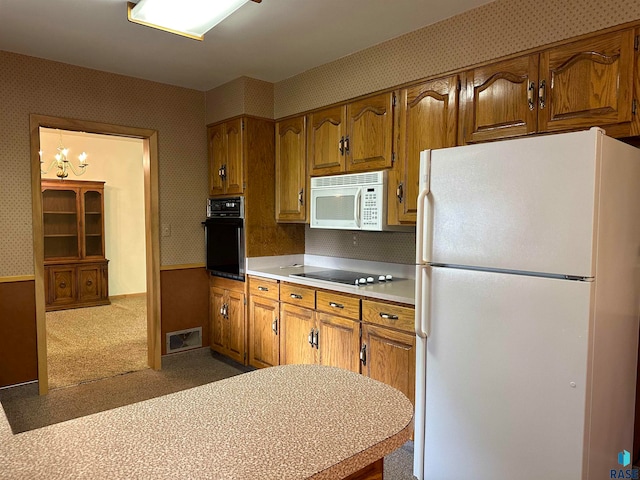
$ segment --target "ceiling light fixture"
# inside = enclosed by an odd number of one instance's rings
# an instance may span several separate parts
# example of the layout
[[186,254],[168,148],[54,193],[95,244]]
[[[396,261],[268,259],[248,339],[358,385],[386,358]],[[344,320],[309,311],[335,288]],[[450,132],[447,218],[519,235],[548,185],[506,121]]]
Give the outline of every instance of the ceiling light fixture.
[[59,130],[59,143],[57,149],[58,153],[55,155],[54,159],[46,170],[43,170],[42,167],[45,162],[42,157],[44,153],[41,149],[39,152],[41,168],[41,174],[47,174],[55,165],[57,168],[56,176],[62,180],[68,177],[68,168],[77,176],[84,174],[88,165],[86,162],[87,154],[83,151],[78,157],[79,160],[78,171],[68,159],[67,157],[69,150],[63,146],[62,139],[62,134]]
[[[136,4],[128,1],[128,20],[132,22],[158,29],[197,40],[202,40],[205,33],[234,12],[249,0],[141,0]],[[263,0],[250,0],[256,3],[260,3]]]

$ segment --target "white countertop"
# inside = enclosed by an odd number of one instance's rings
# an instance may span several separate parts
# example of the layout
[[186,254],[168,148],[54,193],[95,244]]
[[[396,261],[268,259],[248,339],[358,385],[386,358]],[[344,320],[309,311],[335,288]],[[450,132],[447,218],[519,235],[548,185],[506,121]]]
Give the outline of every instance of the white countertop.
[[[247,259],[247,274],[257,276],[324,289],[410,305],[415,305],[415,282],[413,278],[415,267],[411,265],[390,264],[381,262],[369,262],[331,257],[323,257],[308,255],[292,255],[277,257],[264,257]],[[351,270],[366,273],[370,273],[376,277],[380,274],[390,274],[394,277],[393,281],[363,286],[356,286],[290,275],[295,274],[322,271],[331,269]]]

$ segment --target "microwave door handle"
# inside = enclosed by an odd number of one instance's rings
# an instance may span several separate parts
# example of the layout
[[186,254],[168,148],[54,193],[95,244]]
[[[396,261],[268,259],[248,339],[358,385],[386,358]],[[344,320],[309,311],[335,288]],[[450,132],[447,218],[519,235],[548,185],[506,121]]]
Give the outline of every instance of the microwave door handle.
[[356,195],[355,210],[355,218],[356,226],[361,229],[361,211],[362,193],[362,189],[360,188],[357,193]]

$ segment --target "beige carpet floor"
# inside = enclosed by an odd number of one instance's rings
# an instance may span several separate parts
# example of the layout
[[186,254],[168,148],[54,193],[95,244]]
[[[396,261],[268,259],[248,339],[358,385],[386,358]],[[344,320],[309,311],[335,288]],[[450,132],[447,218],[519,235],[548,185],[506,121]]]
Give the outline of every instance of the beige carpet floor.
[[112,299],[112,305],[55,311],[46,313],[48,378],[50,388],[55,389],[97,380],[147,368],[146,295]]

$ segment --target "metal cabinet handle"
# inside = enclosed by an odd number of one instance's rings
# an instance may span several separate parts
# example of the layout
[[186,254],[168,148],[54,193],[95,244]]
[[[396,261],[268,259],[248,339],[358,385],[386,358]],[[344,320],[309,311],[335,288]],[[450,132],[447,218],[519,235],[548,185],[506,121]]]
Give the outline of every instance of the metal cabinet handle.
[[363,365],[366,365],[366,344],[363,344],[360,351],[360,360]]
[[311,346],[315,346],[316,349],[318,349],[319,334],[319,330],[317,329],[315,329],[313,336],[313,345]]
[[399,201],[399,203],[402,203],[403,199],[403,185],[404,184],[400,183],[399,184],[396,191],[396,195]]
[[278,332],[278,318],[276,317],[272,323],[272,330],[277,336]]
[[544,109],[545,108],[546,98],[546,81],[543,79],[541,83],[540,83],[538,95],[539,97],[539,105],[540,109]]
[[304,189],[300,189],[299,194],[298,192],[298,197],[299,205],[301,205],[301,207],[304,203],[303,194],[304,196]]
[[302,299],[303,297],[303,296],[298,294],[292,293],[290,295],[291,298],[296,299]]
[[261,291],[263,291],[266,292],[270,290],[266,287],[260,286],[258,286],[258,290]]
[[350,153],[349,141],[349,137],[348,134],[345,138],[344,143],[344,149],[345,155],[349,155]]
[[344,135],[339,141],[339,151],[340,155],[344,155]]
[[329,306],[333,307],[334,308],[344,309],[344,305],[343,304],[339,304],[334,302],[329,302]]
[[226,164],[223,164],[218,171],[218,175],[223,179],[226,177]]
[[385,312],[380,312],[379,314],[381,318],[385,319],[396,320],[398,319],[398,316],[393,314],[383,313]]
[[527,97],[528,107],[530,111],[534,110],[535,105],[534,102],[534,94],[535,86],[534,82],[530,82],[527,92]]
[[93,282],[91,281],[93,280],[88,279],[90,280],[87,280],[86,284],[87,286],[91,286]]
[[59,285],[60,288],[66,288],[66,284],[65,282],[61,282]]
[[314,329],[312,328],[309,333],[308,336],[308,342],[311,346],[313,349],[314,343]]

